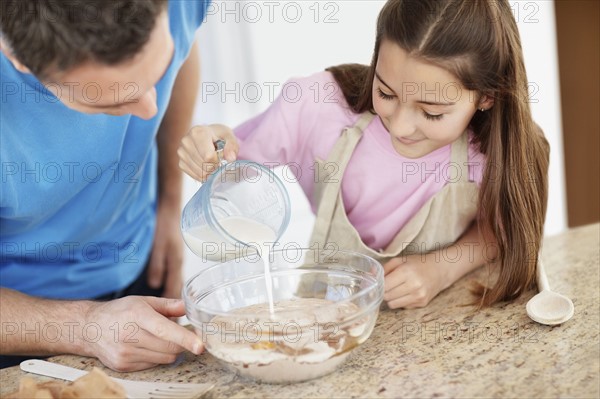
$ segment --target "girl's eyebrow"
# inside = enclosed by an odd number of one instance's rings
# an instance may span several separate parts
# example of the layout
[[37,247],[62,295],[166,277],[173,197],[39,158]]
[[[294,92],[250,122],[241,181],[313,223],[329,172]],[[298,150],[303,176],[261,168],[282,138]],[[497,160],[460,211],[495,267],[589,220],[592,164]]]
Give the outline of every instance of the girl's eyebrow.
[[456,103],[454,102],[438,102],[424,101],[420,101],[418,100],[415,102],[428,105],[447,106],[453,105]]
[[390,91],[394,92],[394,91],[381,77],[377,71],[375,71],[375,75],[380,82],[387,87]]
[[[438,102],[426,101],[418,100],[415,102],[428,105],[447,106],[453,105],[456,103],[454,102]],[[379,81],[391,91],[395,93],[393,89],[383,80],[377,71],[375,71],[375,75]]]

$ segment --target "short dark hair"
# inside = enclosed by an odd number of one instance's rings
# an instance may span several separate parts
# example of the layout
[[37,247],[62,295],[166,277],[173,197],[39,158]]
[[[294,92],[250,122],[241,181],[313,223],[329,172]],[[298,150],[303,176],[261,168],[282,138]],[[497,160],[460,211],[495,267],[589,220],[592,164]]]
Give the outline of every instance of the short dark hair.
[[40,79],[44,79],[51,73],[67,70],[85,61],[90,60],[109,65],[115,65],[131,58],[140,51],[147,42],[161,12],[166,9],[167,0],[1,0],[0,5],[0,28],[3,40],[9,47],[15,57]]

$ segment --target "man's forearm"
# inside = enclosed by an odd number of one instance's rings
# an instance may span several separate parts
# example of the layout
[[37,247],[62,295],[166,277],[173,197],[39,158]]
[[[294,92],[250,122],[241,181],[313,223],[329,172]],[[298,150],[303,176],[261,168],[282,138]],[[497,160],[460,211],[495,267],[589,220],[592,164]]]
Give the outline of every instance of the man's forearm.
[[0,288],[0,320],[1,330],[0,353],[6,355],[12,354],[31,355],[46,355],[63,353],[78,354],[85,354],[85,344],[86,334],[91,336],[87,339],[95,339],[95,333],[102,333],[95,325],[87,325],[85,316],[92,302],[86,301],[60,301],[37,298],[6,288]]
[[200,77],[200,67],[198,47],[194,44],[187,59],[182,66],[175,81],[170,102],[158,132],[157,141],[159,152],[159,163],[158,167],[159,179],[159,203],[177,207],[180,206],[182,187],[182,173],[178,167],[179,159],[176,152],[180,142],[191,126]]
[[494,260],[497,255],[497,248],[494,242],[486,242],[479,233],[477,223],[474,222],[459,239],[459,240],[450,246],[427,254],[428,261],[439,264],[445,276],[446,284],[445,289],[465,275],[481,266]]

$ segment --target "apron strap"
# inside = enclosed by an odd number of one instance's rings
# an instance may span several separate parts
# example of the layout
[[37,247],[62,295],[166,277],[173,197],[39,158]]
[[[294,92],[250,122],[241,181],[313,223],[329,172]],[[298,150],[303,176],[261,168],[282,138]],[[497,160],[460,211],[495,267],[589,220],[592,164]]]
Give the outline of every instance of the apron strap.
[[[319,204],[317,215],[317,220],[332,220],[337,200],[340,190],[343,174],[357,144],[362,136],[363,130],[368,126],[375,116],[375,115],[368,111],[363,113],[354,126],[345,128],[340,137],[336,142],[328,158],[328,162],[336,162],[338,167],[337,177],[331,178],[325,185]],[[316,223],[312,235],[312,242],[324,243],[331,226],[330,223]]]
[[458,175],[450,177],[451,182],[469,182],[468,159],[468,134],[466,130],[460,137],[451,144],[451,151],[450,164],[454,167],[452,169],[457,171]]

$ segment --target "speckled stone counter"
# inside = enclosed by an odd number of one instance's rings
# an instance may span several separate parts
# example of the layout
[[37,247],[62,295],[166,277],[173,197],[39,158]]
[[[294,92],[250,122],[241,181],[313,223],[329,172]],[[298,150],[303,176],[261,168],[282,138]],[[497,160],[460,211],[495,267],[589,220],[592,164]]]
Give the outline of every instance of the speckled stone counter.
[[[534,293],[527,293],[517,300],[480,311],[464,305],[470,297],[466,289],[482,270],[469,275],[441,294],[426,308],[414,310],[382,311],[371,338],[336,372],[313,381],[287,385],[273,385],[256,383],[235,375],[207,353],[195,358],[188,354],[175,364],[135,373],[119,374],[121,378],[175,382],[213,382],[216,386],[207,396],[212,397],[254,398],[363,397],[566,397],[597,398],[600,394],[600,303],[599,299],[600,241],[600,225],[596,224],[571,230],[545,240],[543,254],[550,284],[553,289],[570,297],[575,305],[575,316],[563,325],[548,327],[534,323],[526,316],[525,305]],[[15,367],[0,371],[1,394],[5,394],[16,389],[19,379],[26,374]],[[101,365],[97,360],[73,356],[56,356],[50,361],[85,369]]]

